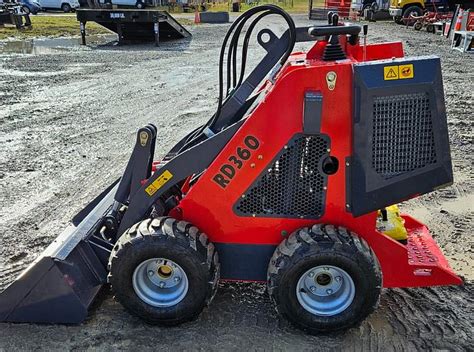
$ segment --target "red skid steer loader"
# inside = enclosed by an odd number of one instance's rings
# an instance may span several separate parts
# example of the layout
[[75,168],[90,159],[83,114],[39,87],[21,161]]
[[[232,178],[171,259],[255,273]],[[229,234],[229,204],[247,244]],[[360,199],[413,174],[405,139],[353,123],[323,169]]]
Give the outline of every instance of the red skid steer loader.
[[[404,58],[402,43],[360,44],[361,26],[340,24],[337,14],[329,13],[327,25],[297,28],[287,13],[272,4],[251,8],[236,20],[225,37],[220,53],[218,109],[210,120],[187,135],[160,161],[153,159],[158,130],[151,124],[139,129],[135,146],[123,176],[74,217],[71,224],[18,279],[0,295],[0,322],[79,323],[83,321],[94,298],[102,286],[109,283],[117,300],[131,313],[150,323],[172,325],[195,319],[215,294],[219,280],[261,281],[267,283],[269,294],[278,311],[298,327],[311,333],[344,329],[358,324],[376,308],[382,288],[462,284],[462,280],[454,273],[425,225],[408,215],[399,214],[395,204],[450,184],[453,180],[440,63],[435,56]],[[257,41],[266,54],[249,74],[245,75],[248,44],[258,22],[267,15],[280,15],[289,27],[280,37],[266,27],[257,33]],[[314,42],[308,52],[292,52],[297,42]],[[239,37],[245,27],[245,35],[239,46]]]

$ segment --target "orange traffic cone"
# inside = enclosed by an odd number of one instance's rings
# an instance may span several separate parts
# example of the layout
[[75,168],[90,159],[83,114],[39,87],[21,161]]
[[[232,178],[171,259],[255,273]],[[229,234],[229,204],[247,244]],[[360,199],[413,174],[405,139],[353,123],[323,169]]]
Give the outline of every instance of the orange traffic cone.
[[460,8],[458,14],[455,24],[455,26],[454,30],[456,31],[460,31],[461,29],[462,22],[463,16],[463,9]]
[[197,6],[196,7],[195,14],[194,23],[196,24],[200,23],[200,16]]

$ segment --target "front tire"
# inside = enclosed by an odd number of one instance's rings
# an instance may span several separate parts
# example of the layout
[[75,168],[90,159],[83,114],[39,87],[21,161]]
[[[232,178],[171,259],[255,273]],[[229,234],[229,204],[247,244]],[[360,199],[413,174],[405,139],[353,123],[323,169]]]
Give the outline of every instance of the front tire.
[[327,332],[347,329],[356,325],[373,312],[378,304],[382,285],[382,276],[378,262],[374,254],[363,239],[341,227],[336,227],[329,225],[315,225],[311,228],[304,228],[292,234],[278,246],[270,262],[268,273],[268,290],[271,298],[279,312],[297,327],[309,333]]
[[165,217],[145,220],[133,226],[121,236],[112,250],[109,261],[109,280],[116,299],[132,314],[151,324],[174,325],[195,319],[207,304],[209,304],[215,294],[219,277],[219,265],[218,256],[213,244],[209,242],[206,235],[189,223]]

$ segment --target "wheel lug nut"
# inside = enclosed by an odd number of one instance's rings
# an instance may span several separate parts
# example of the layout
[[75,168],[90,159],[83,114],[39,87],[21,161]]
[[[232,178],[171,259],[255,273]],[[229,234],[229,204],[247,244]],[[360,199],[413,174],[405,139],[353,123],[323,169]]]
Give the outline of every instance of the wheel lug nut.
[[165,286],[165,282],[161,281],[159,284],[160,289],[161,288],[164,288]]
[[149,276],[153,276],[154,275],[154,271],[153,270],[149,270],[148,273]]
[[311,286],[310,288],[311,292],[315,292],[316,291],[316,287],[315,286]]
[[338,283],[339,282],[342,280],[341,276],[336,276],[335,279]]
[[332,289],[328,289],[326,290],[327,294],[332,294],[333,292],[333,290]]
[[174,280],[176,283],[180,282],[181,278],[180,280],[180,277],[175,277]]
[[324,268],[325,271],[329,271],[329,268],[327,267]]
[[309,275],[310,278],[314,277],[315,273],[314,275],[314,272],[310,272]]

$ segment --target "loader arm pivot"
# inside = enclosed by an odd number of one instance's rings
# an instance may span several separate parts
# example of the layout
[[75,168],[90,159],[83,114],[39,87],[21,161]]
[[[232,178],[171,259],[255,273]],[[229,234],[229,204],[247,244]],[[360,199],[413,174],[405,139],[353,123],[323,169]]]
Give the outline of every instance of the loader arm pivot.
[[152,205],[168,190],[187,177],[202,172],[212,162],[222,149],[233,136],[242,124],[243,119],[206,140],[187,150],[178,155],[171,160],[163,167],[157,170],[137,192],[131,199],[127,210],[124,215],[119,227],[118,233],[119,237],[123,232],[136,223],[146,215]]

